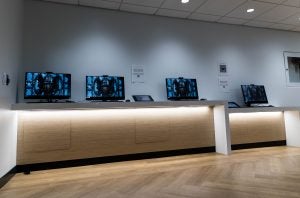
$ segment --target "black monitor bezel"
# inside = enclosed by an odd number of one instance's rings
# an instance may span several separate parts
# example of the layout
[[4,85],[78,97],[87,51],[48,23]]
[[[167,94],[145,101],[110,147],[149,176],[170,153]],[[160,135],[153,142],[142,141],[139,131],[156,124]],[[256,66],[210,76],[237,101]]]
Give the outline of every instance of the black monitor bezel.
[[[249,106],[252,104],[268,104],[268,100],[264,85],[257,85],[251,84],[249,85],[241,85],[242,92],[244,101],[245,104]],[[246,99],[243,88],[243,86],[254,86],[259,87],[257,86],[262,87],[263,87],[263,91],[266,98],[266,100],[264,101],[258,101],[252,100],[254,101],[247,102]]]
[[[110,101],[125,100],[125,80],[124,76],[112,76],[104,75],[100,76],[90,75],[88,76],[86,76],[86,100],[89,101],[95,100],[104,101]],[[123,95],[120,97],[92,97],[88,98],[87,95],[88,90],[87,89],[87,81],[88,77],[117,77],[122,79],[123,83],[122,82]]]
[[[199,98],[198,87],[197,83],[197,79],[193,78],[184,78],[181,77],[177,78],[167,78],[165,79],[166,83],[166,87],[167,99],[170,100],[198,100]],[[168,88],[167,90],[168,85],[167,83],[168,79],[178,79],[191,80],[195,80],[196,84],[196,87],[195,85],[197,96],[195,97],[169,97],[168,94]]]
[[[72,75],[68,73],[61,73],[45,72],[25,72],[24,81],[24,99],[53,99],[70,99],[71,97],[72,92],[71,91],[72,91],[71,87],[72,83]],[[26,97],[26,77],[28,73],[32,73],[47,74],[61,74],[70,76],[69,87],[70,87],[70,94],[67,96],[49,96],[51,97],[47,96],[34,96]]]

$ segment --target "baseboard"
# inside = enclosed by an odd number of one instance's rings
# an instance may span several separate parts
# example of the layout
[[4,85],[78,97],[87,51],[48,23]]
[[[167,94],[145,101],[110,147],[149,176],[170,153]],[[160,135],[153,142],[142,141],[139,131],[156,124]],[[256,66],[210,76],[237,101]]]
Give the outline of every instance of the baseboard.
[[10,180],[16,173],[17,172],[17,168],[15,166],[14,168],[10,170],[7,174],[0,178],[0,189],[7,184]]
[[[181,155],[194,154],[206,153],[215,152],[215,147],[205,147],[203,148],[197,148],[177,150],[165,151],[154,152],[134,154],[122,155],[105,157],[93,158],[73,160],[62,161],[42,163],[23,165],[17,165],[15,172],[21,173],[19,172],[29,173],[32,171],[44,170],[74,167],[91,165],[100,164],[118,162],[127,161],[157,158],[175,156]],[[269,147],[278,146],[282,146],[286,145],[286,140],[281,141],[263,142],[256,143],[238,144],[231,146],[232,150],[248,149],[253,148]],[[8,176],[3,176],[10,179],[13,175],[9,178],[10,173],[6,175]],[[0,182],[0,188],[2,183]]]
[[94,158],[84,159],[73,160],[53,162],[33,164],[23,165],[18,165],[17,168],[17,172],[25,172],[23,173],[28,174],[32,171],[45,170],[63,168],[83,166],[99,164],[118,162],[127,161],[157,158],[174,156],[192,154],[206,153],[215,152],[215,147],[206,147],[204,148],[196,148],[179,150],[163,151],[146,153],[134,154],[114,156]]
[[285,146],[286,144],[286,140],[283,140],[279,141],[263,142],[255,143],[239,144],[233,145],[231,146],[232,150],[248,149],[253,148],[271,147],[276,146]]

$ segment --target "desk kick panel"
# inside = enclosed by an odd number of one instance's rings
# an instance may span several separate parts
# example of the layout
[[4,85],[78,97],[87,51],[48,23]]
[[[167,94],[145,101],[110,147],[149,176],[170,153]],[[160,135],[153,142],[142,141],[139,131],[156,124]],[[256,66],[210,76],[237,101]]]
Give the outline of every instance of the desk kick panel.
[[47,151],[66,150],[70,149],[71,141],[71,124],[69,118],[65,116],[58,114],[54,117],[48,115],[44,113],[42,114],[32,113],[32,114],[22,118],[23,124],[23,148],[24,152],[42,152]]
[[142,110],[138,110],[136,111],[135,128],[135,142],[138,144],[148,143],[165,142],[170,140],[170,113],[168,112],[163,111],[163,109],[159,109],[155,110],[148,110],[144,111]]
[[239,144],[254,143],[263,142],[280,141],[286,139],[285,133],[284,114],[281,112],[259,112],[257,113],[231,113],[229,116],[230,120],[230,124],[231,136],[232,144]]
[[210,147],[215,145],[214,131],[213,112],[211,108],[207,107],[190,107],[186,108],[160,108],[138,109],[120,109],[98,110],[46,111],[27,111],[19,113],[18,146],[18,153],[17,160],[18,165],[69,160],[129,154],[170,150],[205,147]]

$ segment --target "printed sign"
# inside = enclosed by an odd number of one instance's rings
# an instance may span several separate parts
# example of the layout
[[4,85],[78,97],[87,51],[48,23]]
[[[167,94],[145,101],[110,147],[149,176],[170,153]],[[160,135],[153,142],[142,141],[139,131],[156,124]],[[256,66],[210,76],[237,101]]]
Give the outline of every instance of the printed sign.
[[144,68],[143,66],[132,66],[132,81],[133,85],[135,83],[145,83],[145,79]]

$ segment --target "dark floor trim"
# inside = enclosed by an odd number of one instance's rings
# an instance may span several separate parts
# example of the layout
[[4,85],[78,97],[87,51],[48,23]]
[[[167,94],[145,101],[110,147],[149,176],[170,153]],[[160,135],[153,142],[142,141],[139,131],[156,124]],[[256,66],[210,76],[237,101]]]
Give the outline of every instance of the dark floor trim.
[[74,160],[63,161],[44,163],[24,165],[18,165],[17,167],[17,171],[18,173],[23,172],[26,174],[30,174],[31,171],[54,169],[72,167],[91,165],[107,163],[127,161],[147,159],[174,156],[190,154],[194,154],[205,153],[215,152],[215,147],[207,147],[203,148],[197,148],[178,150],[166,151],[152,152],[148,153],[134,154],[114,156],[106,157],[94,158]]
[[7,174],[0,178],[0,189],[8,183],[12,177],[16,174],[17,170],[15,166],[14,168],[7,173]]
[[280,141],[265,142],[253,143],[241,144],[233,145],[231,146],[232,150],[248,149],[253,148],[269,147],[278,146],[285,146],[286,144],[286,140],[284,140]]

